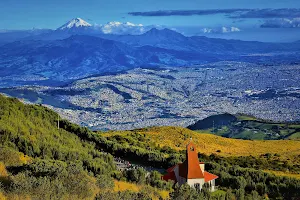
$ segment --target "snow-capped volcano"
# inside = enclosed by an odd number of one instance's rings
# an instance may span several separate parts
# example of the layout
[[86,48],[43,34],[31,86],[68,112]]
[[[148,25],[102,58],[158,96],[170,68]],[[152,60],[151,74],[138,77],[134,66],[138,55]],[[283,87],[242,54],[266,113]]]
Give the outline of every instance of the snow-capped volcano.
[[91,27],[92,25],[80,18],[75,18],[71,20],[62,26],[57,29],[58,30],[63,30],[77,28],[87,27]]
[[158,26],[145,26],[142,24],[137,24],[129,22],[121,22],[115,21],[109,22],[105,24],[96,24],[92,25],[80,18],[75,18],[58,28],[56,30],[61,33],[62,32],[72,34],[76,33],[87,34],[93,34],[97,33],[104,34],[113,34],[117,35],[128,34],[137,35],[142,34],[151,29]]

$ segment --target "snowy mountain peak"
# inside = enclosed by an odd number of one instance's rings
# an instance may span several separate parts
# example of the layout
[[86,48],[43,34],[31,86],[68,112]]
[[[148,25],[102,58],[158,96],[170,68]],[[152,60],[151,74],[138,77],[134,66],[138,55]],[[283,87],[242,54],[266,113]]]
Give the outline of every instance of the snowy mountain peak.
[[84,27],[91,27],[92,25],[80,18],[75,18],[71,20],[62,26],[58,28],[58,30],[62,30],[75,28]]

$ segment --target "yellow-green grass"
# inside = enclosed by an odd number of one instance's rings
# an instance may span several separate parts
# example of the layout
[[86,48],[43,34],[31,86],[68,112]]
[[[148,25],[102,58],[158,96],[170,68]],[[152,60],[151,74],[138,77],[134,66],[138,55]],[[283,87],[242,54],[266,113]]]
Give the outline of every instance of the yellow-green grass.
[[115,187],[114,185],[114,191],[116,192],[120,191],[124,191],[129,190],[135,192],[139,192],[140,188],[137,184],[135,184],[123,181],[119,181],[115,180],[114,183]]
[[6,168],[6,167],[3,162],[0,162],[0,177],[7,177],[8,175]]
[[169,199],[169,191],[165,190],[160,190],[156,188],[150,187],[151,186],[140,185],[123,181],[119,181],[115,180],[114,183],[114,191],[116,192],[120,191],[124,191],[128,190],[136,193],[144,190],[146,186],[147,188],[148,186],[148,190],[150,189],[149,193],[150,191],[151,193],[152,199],[159,199],[160,196],[163,199]]
[[1,191],[0,194],[0,200],[6,200],[7,199]]
[[21,152],[19,152],[11,148],[5,147],[4,148],[0,147],[0,161],[3,162],[4,165],[9,166],[17,166],[30,163],[32,160],[32,158],[26,155],[25,155]]
[[237,118],[240,120],[251,121],[255,121],[258,119],[256,118],[251,116],[245,115],[237,115]]
[[275,174],[277,176],[283,176],[290,177],[298,179],[300,179],[300,174],[295,174],[287,172],[278,171],[270,170],[262,170],[268,173]]
[[295,133],[289,137],[291,139],[300,140],[299,137],[300,139],[300,132],[297,132]]
[[195,132],[185,128],[179,127],[155,127],[153,128],[140,129],[132,131],[110,131],[101,134],[104,136],[109,137],[115,135],[123,135],[130,134],[134,132],[145,134],[150,137],[151,141],[162,147],[167,146],[177,150],[183,150],[192,138],[192,140],[197,147],[197,151],[204,153],[208,155],[215,153],[222,156],[259,156],[267,153],[276,154],[280,154],[280,160],[289,160],[300,164],[300,141],[286,140],[267,140],[263,141],[259,140],[247,140],[226,138],[210,134]]

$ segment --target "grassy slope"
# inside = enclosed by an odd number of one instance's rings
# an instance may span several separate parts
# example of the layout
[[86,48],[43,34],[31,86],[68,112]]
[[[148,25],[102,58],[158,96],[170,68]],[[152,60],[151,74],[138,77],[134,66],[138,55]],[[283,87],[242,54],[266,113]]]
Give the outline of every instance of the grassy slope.
[[268,173],[275,174],[273,175],[280,176],[291,177],[293,178],[300,179],[300,174],[296,174],[292,173],[279,171],[269,170],[262,170]]
[[[123,181],[114,181],[114,191],[116,192],[130,190],[128,191],[139,192],[145,189],[145,187],[150,187],[145,185],[140,185]],[[152,199],[159,199],[158,196],[162,197],[164,199],[168,199],[169,197],[169,191],[165,190],[153,189],[155,190],[151,190],[152,194],[151,193]]]
[[[57,130],[57,121],[58,115],[49,109],[41,106],[31,105],[25,105],[17,100],[18,99],[7,98],[0,95],[0,131],[5,131],[9,137],[14,138],[21,141],[19,143],[15,142],[15,143],[3,139],[1,144],[4,146],[11,147],[24,153],[28,153],[28,156],[35,156],[40,155],[46,158],[51,156],[52,152],[55,151],[63,155],[69,154],[69,156],[73,156],[80,155],[87,158],[93,159],[93,155],[91,149],[94,149],[94,146],[83,141],[81,141],[79,137],[69,132],[62,129]],[[28,148],[20,148],[25,145]],[[105,165],[104,161],[102,165]]]
[[300,149],[300,141],[286,140],[270,140],[264,141],[256,140],[254,141],[250,140],[246,140],[226,138],[210,134],[199,134],[198,132],[192,131],[188,129],[179,127],[155,127],[153,128],[142,129],[131,131],[112,131],[103,133],[104,136],[108,137],[114,135],[123,135],[130,134],[133,132],[137,132],[142,134],[146,134],[150,137],[152,142],[154,142],[162,147],[167,146],[177,150],[183,150],[191,138],[196,145],[199,152],[204,153],[209,155],[218,151],[216,150],[222,150],[218,154],[222,156],[248,156],[250,155],[257,156],[268,153],[280,154],[282,160],[288,160],[288,159],[297,163],[300,163],[300,157],[299,159]]

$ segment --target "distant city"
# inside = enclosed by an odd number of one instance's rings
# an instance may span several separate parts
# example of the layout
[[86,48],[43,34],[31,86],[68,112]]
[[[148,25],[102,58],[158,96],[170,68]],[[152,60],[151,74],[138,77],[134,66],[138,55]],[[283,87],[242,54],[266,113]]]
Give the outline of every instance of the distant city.
[[300,121],[300,70],[300,65],[283,65],[265,66],[239,62],[218,62],[211,64],[179,68],[167,67],[152,69],[138,68],[120,74],[92,77],[76,81],[66,86],[60,87],[26,86],[14,88],[0,89],[1,92],[35,103],[42,103],[58,112],[64,117],[74,122],[93,129],[110,130],[118,130],[167,125],[178,126],[187,126],[198,120],[214,114],[225,113],[242,113],[252,115],[259,118],[278,121]]

